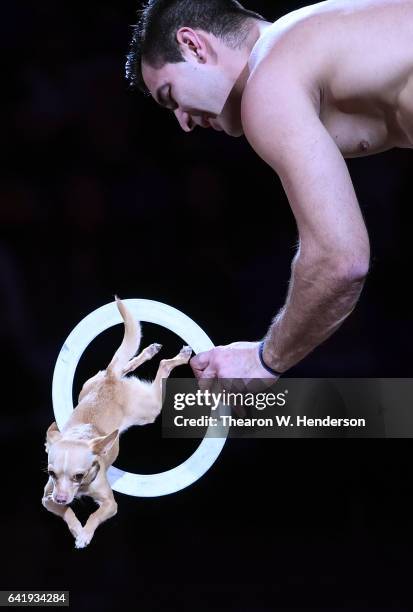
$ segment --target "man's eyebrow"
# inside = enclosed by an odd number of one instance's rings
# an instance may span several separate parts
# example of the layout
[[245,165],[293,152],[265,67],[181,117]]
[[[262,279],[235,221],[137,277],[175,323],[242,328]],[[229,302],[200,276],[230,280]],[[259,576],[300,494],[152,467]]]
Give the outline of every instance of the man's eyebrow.
[[164,91],[167,86],[168,88],[168,83],[165,83],[165,84],[159,87],[156,93],[156,101],[157,101],[159,105],[166,107],[168,105],[168,101],[164,95]]

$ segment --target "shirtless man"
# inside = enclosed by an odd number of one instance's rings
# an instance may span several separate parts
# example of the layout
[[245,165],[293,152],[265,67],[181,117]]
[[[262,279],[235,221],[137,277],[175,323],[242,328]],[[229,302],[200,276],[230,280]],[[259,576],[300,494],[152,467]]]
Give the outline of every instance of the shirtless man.
[[135,31],[127,66],[127,74],[131,84],[147,90],[158,103],[172,111],[183,130],[189,132],[196,126],[211,127],[233,136],[244,135],[258,155],[279,175],[297,223],[300,244],[292,263],[292,275],[285,305],[275,317],[262,342],[236,342],[196,355],[190,363],[197,378],[275,378],[286,372],[334,333],[355,308],[368,273],[370,253],[368,234],[344,158],[370,155],[396,147],[413,148],[413,0],[329,0],[297,10],[271,23],[232,0],[150,0]]

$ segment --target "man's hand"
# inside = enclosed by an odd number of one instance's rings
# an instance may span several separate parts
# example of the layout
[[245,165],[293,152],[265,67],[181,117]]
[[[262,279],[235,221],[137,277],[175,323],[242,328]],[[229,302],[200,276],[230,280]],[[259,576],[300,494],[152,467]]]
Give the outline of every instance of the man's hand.
[[190,364],[197,379],[209,379],[213,378],[228,379],[242,379],[246,381],[250,379],[270,379],[274,381],[278,380],[278,377],[271,374],[261,365],[258,352],[259,342],[241,342],[232,343],[226,346],[219,346],[209,351],[203,352],[195,356],[190,360]]

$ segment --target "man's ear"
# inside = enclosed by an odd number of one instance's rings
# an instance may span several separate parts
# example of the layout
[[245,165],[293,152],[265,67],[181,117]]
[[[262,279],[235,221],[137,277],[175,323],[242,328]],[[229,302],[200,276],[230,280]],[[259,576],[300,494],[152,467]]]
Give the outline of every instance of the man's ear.
[[61,434],[55,421],[49,427],[46,433],[46,436],[45,449],[47,453],[49,451],[49,447],[61,437]]
[[191,28],[187,27],[180,27],[176,34],[176,38],[178,43],[181,47],[183,54],[186,59],[192,58],[201,63],[205,63],[206,57],[206,50],[205,37],[200,33],[195,31]]
[[98,437],[93,439],[89,442],[89,446],[92,452],[96,455],[105,455],[109,452],[116,440],[119,434],[119,430],[117,429],[109,434],[105,436]]

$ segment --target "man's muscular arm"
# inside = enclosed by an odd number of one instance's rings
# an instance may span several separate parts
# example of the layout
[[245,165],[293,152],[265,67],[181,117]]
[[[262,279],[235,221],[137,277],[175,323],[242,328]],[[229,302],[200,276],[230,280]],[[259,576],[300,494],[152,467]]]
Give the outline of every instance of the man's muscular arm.
[[242,112],[245,135],[254,149],[279,175],[295,217],[299,233],[299,248],[292,265],[292,273],[286,303],[274,320],[266,336],[263,355],[266,363],[281,373],[293,366],[336,331],[353,310],[361,293],[369,265],[369,239],[346,164],[335,143],[319,119],[317,103],[306,87],[283,71],[270,86],[265,75],[251,78],[244,96]]

